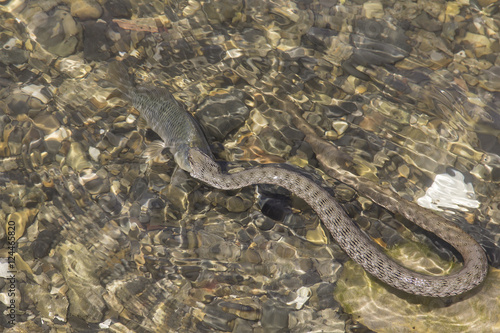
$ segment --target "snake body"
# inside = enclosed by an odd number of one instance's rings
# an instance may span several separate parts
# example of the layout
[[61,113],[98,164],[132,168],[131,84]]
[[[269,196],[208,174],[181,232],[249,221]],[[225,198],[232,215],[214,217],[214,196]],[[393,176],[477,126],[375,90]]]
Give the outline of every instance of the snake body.
[[191,168],[191,175],[196,178],[216,188],[225,190],[236,189],[257,184],[270,184],[284,187],[304,200],[313,208],[333,237],[349,256],[371,274],[389,285],[406,292],[422,296],[443,297],[456,295],[472,289],[483,281],[487,272],[487,262],[485,253],[479,244],[469,235],[454,225],[440,223],[431,231],[454,247],[463,256],[464,264],[460,271],[446,276],[429,276],[412,271],[400,265],[390,258],[367,237],[346,214],[340,205],[331,197],[327,191],[313,181],[298,173],[284,168],[271,165],[256,167],[230,174],[222,172],[217,162],[199,149],[191,148],[188,152],[188,158]]

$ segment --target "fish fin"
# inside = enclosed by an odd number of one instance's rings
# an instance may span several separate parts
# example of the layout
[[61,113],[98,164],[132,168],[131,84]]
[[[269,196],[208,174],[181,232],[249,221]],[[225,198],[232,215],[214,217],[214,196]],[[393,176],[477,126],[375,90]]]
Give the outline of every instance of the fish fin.
[[118,89],[116,89],[105,99],[108,100],[109,100],[116,97],[122,98],[124,94]]
[[127,66],[123,63],[118,61],[114,61],[108,65],[107,76],[107,80],[116,86],[122,93],[126,95],[130,93],[130,91],[133,87],[133,81],[131,77],[128,72]]
[[138,92],[148,96],[149,97],[156,100],[160,100],[164,101],[167,100],[175,104],[180,107],[184,107],[184,105],[178,101],[167,87],[159,86],[154,86],[149,84],[145,84],[139,86],[136,88]]
[[144,117],[140,116],[138,119],[137,123],[137,127],[142,129],[143,128],[147,128],[149,127],[147,121]]
[[188,172],[189,174],[192,170],[188,158],[185,151],[187,150],[181,148],[181,149],[175,152],[174,155],[174,159],[177,165],[178,166],[183,170]]
[[172,173],[172,176],[175,175],[176,172],[179,172],[179,170],[181,171],[185,171],[181,169],[177,163],[176,162],[174,169]]
[[166,148],[168,148],[163,141],[157,140],[156,140],[147,145],[147,146],[143,154],[147,159],[148,160],[152,160],[162,155],[162,151]]

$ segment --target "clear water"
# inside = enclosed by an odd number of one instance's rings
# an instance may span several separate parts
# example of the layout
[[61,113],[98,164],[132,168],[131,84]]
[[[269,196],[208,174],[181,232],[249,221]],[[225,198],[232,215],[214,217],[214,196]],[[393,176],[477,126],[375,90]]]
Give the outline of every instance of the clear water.
[[[40,331],[207,332],[218,331],[251,332],[428,332],[468,332],[495,331],[498,326],[499,205],[500,135],[499,5],[492,1],[160,1],[0,1],[0,188],[0,241],[3,246],[0,264],[2,317],[0,324],[7,331]],[[166,86],[202,124],[216,156],[233,164],[288,162],[300,167],[332,188],[350,216],[376,241],[407,266],[433,274],[447,273],[461,266],[452,249],[328,176],[286,106],[290,102],[321,138],[329,141],[351,158],[356,173],[413,202],[430,194],[430,209],[435,209],[475,237],[487,253],[491,271],[483,285],[464,295],[445,300],[418,298],[389,289],[351,262],[323,228],[315,213],[296,197],[277,188],[261,186],[226,192],[207,187],[177,168],[168,152],[150,162],[142,156],[148,144],[156,139],[133,108],[105,78],[107,64],[113,60],[124,61],[132,70],[136,84]],[[16,249],[9,250],[9,237],[15,237]]]

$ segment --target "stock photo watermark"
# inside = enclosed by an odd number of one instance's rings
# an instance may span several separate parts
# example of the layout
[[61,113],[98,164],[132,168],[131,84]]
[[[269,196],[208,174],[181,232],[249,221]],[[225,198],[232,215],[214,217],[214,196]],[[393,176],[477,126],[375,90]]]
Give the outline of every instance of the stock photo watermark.
[[3,263],[1,271],[6,283],[5,289],[7,294],[7,298],[8,304],[6,304],[7,308],[5,312],[6,320],[9,325],[15,325],[16,321],[17,311],[16,297],[17,291],[17,281],[16,276],[17,272],[16,263],[16,256],[17,244],[15,235],[16,231],[15,221],[8,221],[7,226],[7,261]]

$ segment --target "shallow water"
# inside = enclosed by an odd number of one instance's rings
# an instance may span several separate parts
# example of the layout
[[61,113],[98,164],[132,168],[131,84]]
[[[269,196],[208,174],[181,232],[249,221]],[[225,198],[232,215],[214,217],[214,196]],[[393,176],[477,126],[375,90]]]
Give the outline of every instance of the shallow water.
[[[498,282],[500,218],[500,76],[499,5],[493,1],[242,1],[30,1],[0,1],[0,225],[1,262],[0,325],[7,332],[69,331],[174,332],[365,332],[486,331],[499,330]],[[300,167],[331,188],[350,216],[378,243],[407,266],[436,275],[458,269],[460,260],[450,246],[328,176],[328,166],[322,166],[293,117],[295,111],[324,139],[337,146],[348,158],[356,173],[408,200],[437,211],[471,234],[486,250],[491,270],[483,285],[463,295],[442,300],[412,296],[386,287],[349,260],[305,203],[280,188],[261,186],[234,191],[219,191],[202,184],[177,167],[169,153],[147,162],[142,153],[157,136],[146,129],[136,110],[105,79],[107,63],[115,59],[130,65],[137,84],[167,86],[202,124],[216,156],[233,164],[288,162]],[[13,251],[7,247],[9,235],[17,241]]]

